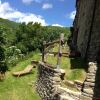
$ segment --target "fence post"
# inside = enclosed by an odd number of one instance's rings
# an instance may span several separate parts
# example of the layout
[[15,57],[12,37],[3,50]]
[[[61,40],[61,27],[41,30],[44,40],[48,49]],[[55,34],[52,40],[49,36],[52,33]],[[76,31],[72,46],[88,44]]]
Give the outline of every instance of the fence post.
[[45,54],[45,47],[46,41],[43,41],[43,45],[42,54],[42,62],[46,61],[45,60],[44,58]]
[[57,69],[60,69],[61,59],[62,54],[61,47],[61,46],[64,42],[64,35],[63,32],[60,36],[59,41],[59,45],[57,58]]

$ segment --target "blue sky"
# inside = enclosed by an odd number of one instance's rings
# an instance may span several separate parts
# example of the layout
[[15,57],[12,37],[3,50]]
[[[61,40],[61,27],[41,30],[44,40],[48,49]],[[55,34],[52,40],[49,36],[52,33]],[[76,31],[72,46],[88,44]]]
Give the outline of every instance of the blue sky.
[[40,22],[43,26],[47,25],[58,26],[71,26],[75,15],[75,0],[0,0],[0,17],[7,19],[8,19],[18,22],[24,22],[28,23],[30,21],[36,22]]

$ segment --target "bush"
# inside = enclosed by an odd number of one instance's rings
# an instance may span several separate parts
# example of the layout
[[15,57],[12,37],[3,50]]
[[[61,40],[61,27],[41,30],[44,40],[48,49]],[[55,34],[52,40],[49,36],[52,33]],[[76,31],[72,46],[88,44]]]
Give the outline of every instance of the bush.
[[[5,59],[5,52],[4,45],[5,43],[3,35],[3,30],[1,28],[0,33],[0,74],[2,74],[6,72],[7,68],[6,62]],[[1,79],[1,78],[0,77],[0,79]]]
[[6,49],[6,57],[7,63],[9,66],[13,66],[17,64],[18,61],[24,58],[24,55],[22,54],[20,48],[19,50],[16,46],[12,46]]

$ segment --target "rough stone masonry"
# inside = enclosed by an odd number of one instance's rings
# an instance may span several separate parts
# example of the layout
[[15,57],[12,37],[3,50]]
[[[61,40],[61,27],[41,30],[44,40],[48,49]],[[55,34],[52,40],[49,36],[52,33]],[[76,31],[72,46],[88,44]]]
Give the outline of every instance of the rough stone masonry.
[[76,0],[76,15],[74,20],[72,30],[71,28],[72,33],[72,37],[71,35],[72,40],[72,44],[75,50],[79,51],[81,54],[83,58],[87,58],[88,61],[96,61],[98,59],[99,62],[100,60],[99,61],[100,55],[100,0]]
[[65,74],[64,70],[60,69],[59,70],[57,69],[52,68],[48,67],[49,66],[42,62],[39,62],[38,69],[38,75],[36,85],[36,89],[38,93],[42,100],[80,100],[81,92],[75,92],[63,87],[62,87],[61,83],[64,78],[64,74]]
[[[62,83],[61,85],[63,78],[64,80],[64,74],[65,74],[64,70],[60,69],[55,69],[49,66],[45,63],[41,62],[39,62],[39,64],[37,68],[38,68],[38,75],[36,85],[36,89],[38,93],[42,100],[96,100],[100,100],[100,98],[98,99],[97,98],[99,97],[94,96],[95,79],[95,74],[97,70],[97,64],[92,62],[89,63],[89,67],[86,79],[84,82],[85,83],[81,83],[80,81],[75,81],[75,83],[74,85],[76,85],[78,90],[79,87],[80,89],[80,91],[77,91],[71,90],[67,88],[63,87]],[[68,84],[72,85],[74,84],[70,83]]]
[[73,50],[79,51],[81,54],[82,58],[87,59],[89,67],[88,69],[87,76],[83,84],[81,89],[81,93],[74,93],[73,91],[62,88],[60,83],[61,83],[59,74],[58,73],[58,72],[51,68],[47,68],[47,66],[40,64],[38,67],[38,74],[37,87],[37,91],[42,99],[43,100],[100,100],[100,0],[76,0],[76,14],[75,19],[73,23],[73,27],[71,29],[72,34],[70,38],[71,42],[71,46],[73,46]]
[[38,74],[36,86],[37,86],[37,92],[38,92],[40,97],[41,97],[42,100],[57,100],[58,96],[56,88],[56,86],[60,85],[60,78],[57,72],[51,68],[50,68],[42,62],[40,62],[38,66]]
[[[88,96],[90,98],[94,100],[100,100],[100,91],[99,93],[100,87],[100,0],[76,0],[76,15],[73,24],[73,28],[72,26],[71,31],[72,33],[70,38],[71,42],[71,47],[72,45],[74,49],[73,50],[79,51],[81,54],[82,58],[86,59],[88,64],[89,63],[88,73],[87,72],[87,77],[84,83],[83,90],[82,88],[83,94],[84,96]],[[82,100],[86,100],[86,97],[85,99]],[[93,62],[91,63],[88,62]],[[98,63],[95,63],[96,62]],[[90,95],[87,95],[88,94]]]

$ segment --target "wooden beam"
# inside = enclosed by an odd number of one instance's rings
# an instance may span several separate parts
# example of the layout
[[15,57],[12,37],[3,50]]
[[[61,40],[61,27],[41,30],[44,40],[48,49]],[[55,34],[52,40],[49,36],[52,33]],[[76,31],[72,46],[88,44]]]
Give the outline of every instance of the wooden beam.
[[46,46],[46,47],[50,45],[52,45],[56,43],[59,43],[59,40],[55,40],[57,41],[50,42],[43,45]]
[[46,44],[45,46],[46,42],[47,41],[43,41],[43,45],[42,52],[42,62],[46,61],[45,60],[44,58],[45,54],[45,50]]
[[[59,52],[49,52],[47,53],[53,54],[57,54]],[[63,52],[62,54],[66,54],[64,55],[70,54],[70,52],[66,52],[66,53]]]
[[60,67],[61,59],[61,52],[62,54],[61,47],[62,43],[64,40],[64,34],[61,34],[59,40],[59,46],[57,58],[57,69],[61,68]]

